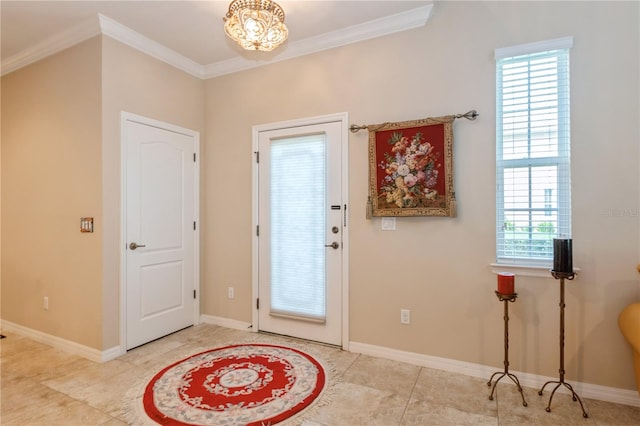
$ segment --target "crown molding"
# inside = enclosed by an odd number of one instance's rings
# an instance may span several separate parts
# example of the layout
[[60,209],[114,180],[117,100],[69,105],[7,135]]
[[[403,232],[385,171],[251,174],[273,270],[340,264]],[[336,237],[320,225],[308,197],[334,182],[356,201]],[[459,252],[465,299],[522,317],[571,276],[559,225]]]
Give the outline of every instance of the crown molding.
[[99,15],[100,29],[103,34],[159,60],[171,65],[196,77],[202,79],[204,78],[204,67],[200,64],[155,41],[144,36],[112,19],[100,14]]
[[4,75],[31,64],[100,34],[100,29],[97,18],[90,18],[53,36],[46,39],[29,48],[10,57],[1,63],[1,68],[0,75]]
[[258,67],[268,64],[306,55],[398,32],[405,31],[426,25],[432,13],[433,3],[431,4],[367,22],[302,40],[293,43],[289,43],[281,53],[268,61],[251,60],[239,57],[210,64],[204,67],[204,78],[210,78]]
[[76,26],[70,28],[2,62],[0,74],[4,75],[100,34],[108,36],[148,55],[175,67],[200,79],[206,79],[232,73],[318,52],[325,50],[423,26],[426,24],[432,13],[433,3],[400,13],[291,43],[287,44],[281,52],[268,60],[252,60],[240,57],[204,65],[199,64],[168,48],[101,14]]

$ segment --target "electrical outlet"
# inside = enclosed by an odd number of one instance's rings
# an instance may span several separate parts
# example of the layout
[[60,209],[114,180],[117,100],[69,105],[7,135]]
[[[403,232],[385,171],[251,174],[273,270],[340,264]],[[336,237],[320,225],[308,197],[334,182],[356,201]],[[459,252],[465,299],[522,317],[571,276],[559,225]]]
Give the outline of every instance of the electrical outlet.
[[228,299],[234,299],[235,295],[234,292],[234,287],[228,287]]
[[43,299],[43,308],[44,310],[48,310],[49,308],[49,299],[46,295]]
[[410,324],[410,310],[406,309],[401,309],[400,312],[400,320],[401,324]]

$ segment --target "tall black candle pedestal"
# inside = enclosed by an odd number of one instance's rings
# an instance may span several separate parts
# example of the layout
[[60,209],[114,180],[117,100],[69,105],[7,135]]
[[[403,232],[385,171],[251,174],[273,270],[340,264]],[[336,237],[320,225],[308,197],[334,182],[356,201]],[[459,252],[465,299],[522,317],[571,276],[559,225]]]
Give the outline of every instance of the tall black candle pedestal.
[[549,384],[555,383],[556,385],[551,394],[546,409],[547,413],[551,411],[551,402],[556,391],[560,386],[564,386],[571,392],[573,401],[578,401],[580,404],[584,418],[588,418],[588,415],[584,408],[583,404],[580,398],[574,390],[572,386],[564,381],[565,370],[564,369],[564,346],[565,324],[564,310],[565,306],[565,282],[564,284],[565,279],[569,280],[573,280],[575,276],[575,273],[558,272],[552,270],[551,273],[554,278],[560,280],[560,301],[559,305],[560,309],[560,337],[559,341],[560,349],[560,356],[559,381],[549,381],[544,384],[538,393],[541,397],[542,396],[544,388]]
[[489,399],[489,400],[493,400],[493,396],[496,388],[496,386],[501,379],[506,376],[512,380],[516,385],[521,395],[523,406],[528,406],[523,394],[523,390],[516,376],[509,372],[509,357],[508,353],[509,345],[509,338],[508,323],[509,319],[508,312],[508,304],[515,302],[518,293],[510,294],[503,294],[496,291],[496,295],[500,301],[504,302],[504,371],[494,372],[487,384],[490,387],[495,376],[499,376],[494,383]]

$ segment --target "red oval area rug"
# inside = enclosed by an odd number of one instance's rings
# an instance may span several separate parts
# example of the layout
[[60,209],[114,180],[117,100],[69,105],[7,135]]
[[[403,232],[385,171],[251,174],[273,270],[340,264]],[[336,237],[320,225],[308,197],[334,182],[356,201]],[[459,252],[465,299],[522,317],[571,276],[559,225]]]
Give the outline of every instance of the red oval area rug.
[[308,354],[292,348],[263,344],[243,344],[228,346],[200,353],[166,367],[152,378],[145,388],[143,403],[145,411],[150,418],[163,425],[247,425],[258,426],[278,423],[298,413],[307,407],[318,397],[325,385],[325,373],[320,363]]

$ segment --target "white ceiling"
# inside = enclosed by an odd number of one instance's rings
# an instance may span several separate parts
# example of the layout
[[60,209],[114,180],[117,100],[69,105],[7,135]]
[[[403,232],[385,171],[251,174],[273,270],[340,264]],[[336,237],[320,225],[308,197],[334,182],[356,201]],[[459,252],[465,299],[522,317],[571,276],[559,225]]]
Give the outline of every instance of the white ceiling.
[[289,41],[272,53],[244,51],[224,35],[223,19],[231,0],[197,1],[178,0],[174,1],[21,1],[1,0],[0,4],[1,56],[3,74],[11,71],[102,32],[203,78],[244,69],[394,32],[410,29],[426,23],[433,5],[433,0],[380,1],[278,1],[285,11],[285,23],[289,30]]

